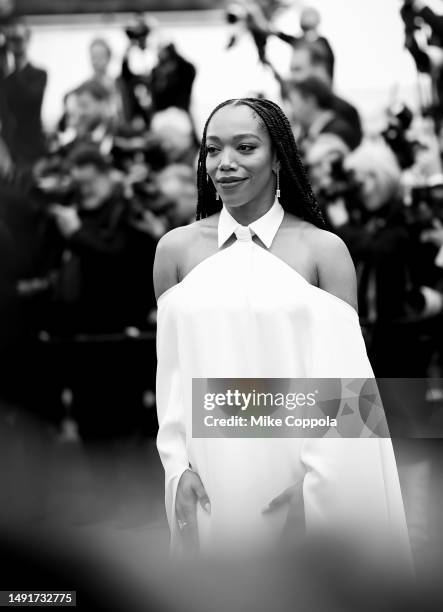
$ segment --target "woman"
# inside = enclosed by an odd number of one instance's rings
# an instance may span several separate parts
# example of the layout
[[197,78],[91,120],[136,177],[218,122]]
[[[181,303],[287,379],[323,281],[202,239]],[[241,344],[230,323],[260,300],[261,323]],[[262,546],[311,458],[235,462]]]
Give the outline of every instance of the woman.
[[166,505],[174,552],[186,545],[208,551],[251,552],[273,545],[281,538],[290,511],[302,492],[307,530],[340,528],[372,531],[380,526],[394,532],[407,557],[407,532],[392,446],[389,439],[192,438],[192,378],[368,378],[372,376],[358,322],[354,268],[343,241],[322,228],[325,224],[304,172],[288,120],[279,107],[269,100],[248,98],[223,102],[212,112],[204,128],[198,166],[197,222],[167,233],[158,244],[154,270],[154,284],[158,300],[157,369],[158,448],[166,473]]

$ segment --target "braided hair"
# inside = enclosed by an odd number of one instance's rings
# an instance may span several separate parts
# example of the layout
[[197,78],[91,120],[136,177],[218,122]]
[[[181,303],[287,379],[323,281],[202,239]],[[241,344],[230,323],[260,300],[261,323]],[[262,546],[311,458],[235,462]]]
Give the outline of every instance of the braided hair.
[[230,105],[245,105],[251,108],[258,116],[268,132],[280,163],[280,183],[281,195],[279,199],[282,206],[286,211],[310,222],[320,228],[326,228],[325,219],[313,193],[298,151],[294,136],[288,119],[280,107],[270,100],[255,98],[228,99],[217,106],[209,116],[204,127],[198,160],[197,181],[198,198],[196,216],[197,220],[207,217],[221,210],[223,204],[215,199],[216,191],[214,185],[207,175],[206,164],[207,149],[206,144],[207,127],[212,117],[220,108]]

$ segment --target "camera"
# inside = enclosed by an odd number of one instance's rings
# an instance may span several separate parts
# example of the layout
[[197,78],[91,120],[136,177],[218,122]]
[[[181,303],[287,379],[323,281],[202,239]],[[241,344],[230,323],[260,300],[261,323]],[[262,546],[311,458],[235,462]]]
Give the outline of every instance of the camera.
[[443,222],[443,210],[442,206],[443,196],[443,176],[439,176],[434,179],[428,180],[425,184],[413,186],[410,195],[410,204],[407,208],[409,221],[424,228],[428,227],[432,227],[433,222],[436,218]]
[[325,205],[332,203],[341,198],[345,199],[347,205],[353,207],[359,200],[359,195],[361,187],[355,176],[354,171],[347,169],[344,165],[344,159],[340,157],[331,161],[329,175],[330,179],[330,183],[328,187],[324,187],[319,190],[318,197]]
[[407,34],[413,34],[415,31],[420,30],[421,26],[417,21],[417,15],[414,9],[412,0],[404,0],[400,12],[402,18],[405,26],[405,30]]
[[[412,36],[417,31],[422,30],[423,22],[415,10],[413,4],[413,0],[403,0],[403,4],[400,10],[400,13],[404,23],[406,35]],[[427,41],[428,45],[440,47],[443,46],[443,41],[432,29],[430,34],[427,37]]]
[[409,140],[407,136],[407,132],[412,124],[413,114],[411,110],[405,105],[401,105],[397,107],[391,107],[388,111],[388,124],[385,130],[381,134],[388,145],[394,153],[401,168],[406,169],[412,166],[415,160],[415,150],[418,143],[414,141]]
[[242,6],[232,3],[234,4],[229,4],[225,12],[225,18],[228,24],[235,24],[241,21],[245,21],[247,16],[246,10]]
[[46,212],[50,214],[50,207],[56,203],[63,206],[71,206],[75,200],[77,194],[75,185],[69,172],[68,172],[59,158],[47,158],[34,179],[31,191],[31,195],[38,206]]
[[141,48],[145,48],[146,46],[148,36],[152,33],[152,26],[142,15],[138,15],[136,19],[135,23],[126,27],[124,31],[131,43],[136,44]]

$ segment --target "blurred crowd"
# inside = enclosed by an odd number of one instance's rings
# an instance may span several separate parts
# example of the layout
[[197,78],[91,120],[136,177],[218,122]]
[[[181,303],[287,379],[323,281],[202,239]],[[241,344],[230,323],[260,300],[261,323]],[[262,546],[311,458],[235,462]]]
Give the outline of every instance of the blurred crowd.
[[[143,16],[136,16],[126,29],[127,45],[117,79],[108,74],[113,50],[103,37],[89,41],[90,77],[64,94],[62,115],[51,133],[42,128],[41,110],[48,74],[27,55],[31,28],[12,14],[0,17],[0,364],[3,373],[1,394],[9,400],[36,412],[59,428],[68,410],[73,416],[84,440],[138,430],[153,433],[156,304],[152,284],[152,266],[157,241],[167,230],[194,221],[196,202],[196,163],[199,141],[190,107],[196,69],[171,42],[159,43],[152,34],[159,26]],[[443,128],[443,17],[434,14],[425,2],[405,1],[400,11],[405,24],[405,44],[420,71],[429,75],[429,103],[415,112],[400,103],[385,110],[385,129],[379,134],[366,134],[357,108],[337,94],[334,86],[335,46],[322,35],[319,11],[309,7],[300,12],[300,32],[280,31],[274,24],[280,2],[244,0],[229,5],[226,15],[231,34],[227,46],[233,54],[239,36],[252,35],[263,70],[270,70],[280,87],[280,103],[289,117],[317,198],[325,213],[329,228],[346,242],[357,269],[360,318],[376,377],[417,378],[442,375],[443,250],[442,177]],[[275,36],[291,47],[290,71],[284,75],[268,58],[267,41]]]

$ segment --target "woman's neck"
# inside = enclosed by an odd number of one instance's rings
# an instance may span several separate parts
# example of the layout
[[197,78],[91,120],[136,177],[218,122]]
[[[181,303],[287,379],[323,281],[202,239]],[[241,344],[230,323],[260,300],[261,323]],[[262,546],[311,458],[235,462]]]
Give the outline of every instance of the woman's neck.
[[252,223],[261,217],[269,211],[273,205],[275,200],[275,193],[271,193],[267,198],[260,198],[260,201],[254,200],[251,201],[239,206],[233,206],[225,205],[228,211],[235,220],[242,225],[246,226]]

